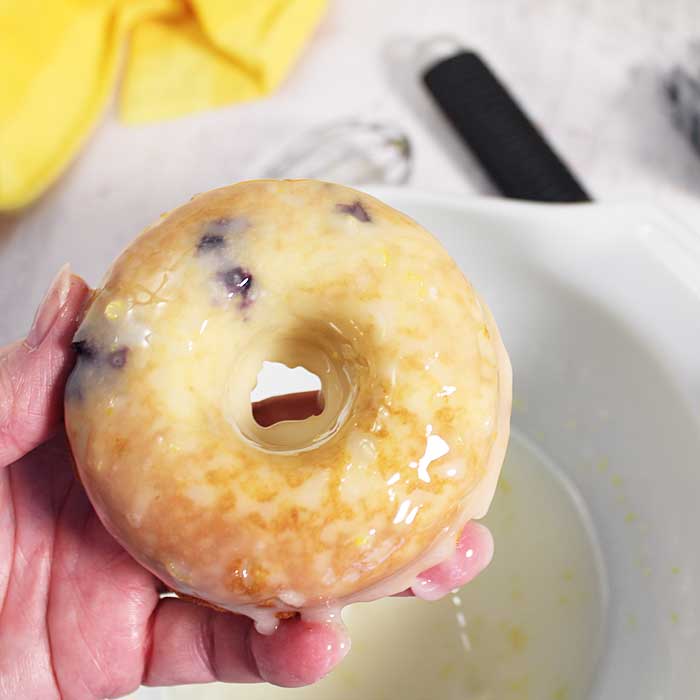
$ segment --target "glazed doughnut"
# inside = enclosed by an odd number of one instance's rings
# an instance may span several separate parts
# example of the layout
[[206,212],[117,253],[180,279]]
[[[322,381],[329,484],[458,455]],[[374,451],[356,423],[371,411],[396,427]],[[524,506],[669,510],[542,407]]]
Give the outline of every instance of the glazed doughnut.
[[[410,587],[419,573],[449,556],[466,521],[484,516],[493,495],[509,434],[512,370],[490,312],[441,245],[414,221],[364,193],[329,183],[302,181],[250,181],[200,194],[144,231],[113,264],[73,340],[78,359],[65,391],[66,426],[79,475],[101,520],[127,551],[175,591],[254,618],[259,631],[272,632],[280,613],[300,612],[307,618],[325,617],[349,602],[374,599]],[[261,427],[253,416],[250,395],[264,360],[304,367],[322,380],[323,410],[317,415]]]

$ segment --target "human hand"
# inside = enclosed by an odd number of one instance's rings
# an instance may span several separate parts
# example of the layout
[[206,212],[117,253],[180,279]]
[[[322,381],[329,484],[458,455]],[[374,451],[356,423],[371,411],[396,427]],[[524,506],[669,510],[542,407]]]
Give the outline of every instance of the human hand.
[[[220,612],[173,597],[162,598],[163,586],[152,574],[136,563],[102,526],[73,471],[72,458],[62,426],[63,386],[75,359],[70,344],[89,293],[86,283],[63,269],[49,290],[26,339],[0,349],[0,700],[89,700],[123,696],[142,684],[159,685],[210,682],[269,682],[285,686],[299,686],[314,682],[330,671],[348,653],[349,641],[339,627],[293,619],[283,621],[272,636],[259,635],[248,618]],[[489,531],[475,522],[467,525],[452,559],[424,573],[414,593],[433,600],[471,579],[488,564],[493,551]],[[263,407],[273,420],[278,411],[289,415],[283,401]]]

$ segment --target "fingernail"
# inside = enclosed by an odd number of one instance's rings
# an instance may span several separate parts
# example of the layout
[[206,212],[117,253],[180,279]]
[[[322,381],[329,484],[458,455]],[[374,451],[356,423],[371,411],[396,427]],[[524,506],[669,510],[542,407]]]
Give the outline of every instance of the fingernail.
[[337,623],[309,622],[298,618],[282,622],[274,633],[268,636],[255,634],[251,638],[251,647],[260,676],[269,683],[289,687],[298,687],[316,682],[330,672],[350,650],[350,641],[344,628]]
[[420,598],[427,601],[433,601],[438,600],[446,594],[443,586],[432,579],[431,572],[424,572],[418,576],[411,589],[416,597]]
[[351,648],[351,639],[344,624],[333,623],[337,637],[337,638],[333,645],[332,653],[333,655],[333,666],[334,666],[341,662],[349,652]]
[[446,595],[453,589],[464,585],[482,572],[491,561],[493,554],[493,538],[489,530],[478,522],[471,521],[464,529],[457,543],[454,554],[446,561],[420,574],[412,587],[413,592],[416,596],[428,601],[438,600]]
[[70,288],[71,280],[70,266],[66,264],[60,270],[49,287],[36,312],[32,325],[25,342],[30,351],[39,347],[54,324],[67,300]]
[[350,650],[351,644],[350,638],[344,624],[331,623],[327,625],[330,634],[329,638],[321,649],[319,655],[322,659],[317,670],[318,674],[318,680],[326,676],[346,657]]

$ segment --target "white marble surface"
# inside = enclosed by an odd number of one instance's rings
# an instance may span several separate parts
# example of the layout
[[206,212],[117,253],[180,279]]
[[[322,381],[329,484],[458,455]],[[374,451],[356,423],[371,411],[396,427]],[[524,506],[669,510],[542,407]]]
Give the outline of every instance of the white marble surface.
[[42,200],[20,215],[0,219],[0,343],[24,332],[45,286],[62,263],[68,261],[94,285],[112,258],[135,233],[161,213],[200,190],[257,175],[276,147],[309,127],[337,118],[364,117],[391,119],[405,128],[415,146],[416,160],[411,187],[464,194],[493,194],[491,187],[427,99],[410,68],[410,57],[417,42],[437,34],[455,34],[465,45],[479,50],[535,119],[596,198],[607,200],[642,200],[654,202],[700,230],[700,159],[670,124],[658,86],[659,77],[681,55],[689,40],[700,37],[700,3],[693,0],[410,0],[335,0],[302,60],[280,90],[266,100],[205,113],[165,123],[135,128],[122,126],[110,112],[92,136],[76,163]]

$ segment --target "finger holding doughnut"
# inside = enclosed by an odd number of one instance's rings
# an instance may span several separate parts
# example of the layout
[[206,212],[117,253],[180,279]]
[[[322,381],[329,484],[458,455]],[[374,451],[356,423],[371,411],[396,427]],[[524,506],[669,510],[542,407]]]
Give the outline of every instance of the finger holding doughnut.
[[244,683],[264,681],[287,687],[297,687],[315,682],[332,670],[349,651],[350,642],[341,626],[306,622],[296,618],[282,621],[274,635],[260,635],[249,618],[220,612],[182,600],[167,598],[161,601],[153,615],[151,626],[151,639],[144,665],[143,684],[156,686],[210,682],[214,681]]

